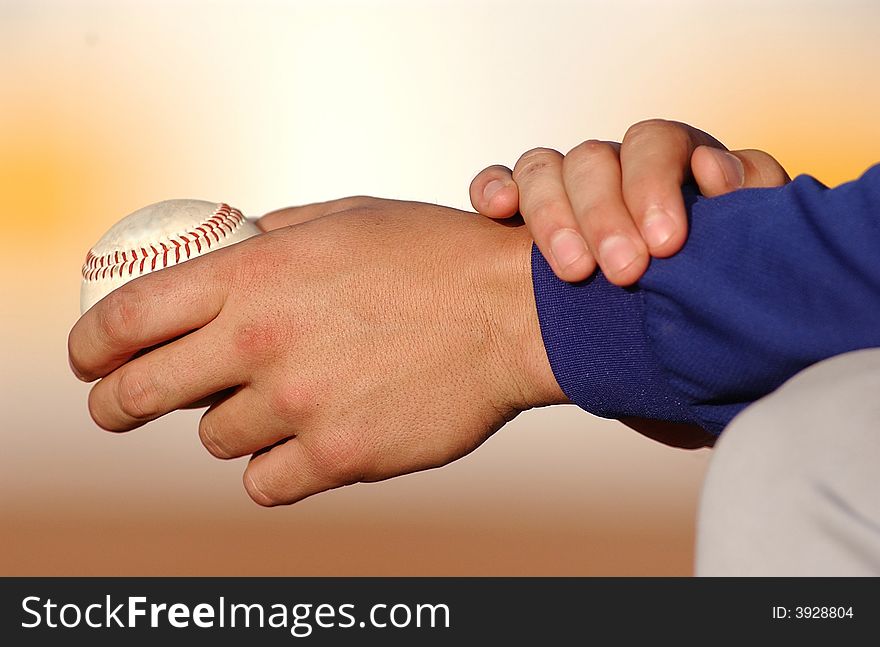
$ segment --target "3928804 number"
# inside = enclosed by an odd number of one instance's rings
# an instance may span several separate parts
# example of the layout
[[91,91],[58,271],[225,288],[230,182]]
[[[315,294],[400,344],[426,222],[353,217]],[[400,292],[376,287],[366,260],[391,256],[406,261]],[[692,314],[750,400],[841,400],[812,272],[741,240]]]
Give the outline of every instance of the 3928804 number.
[[794,612],[794,617],[798,619],[824,619],[853,618],[853,608],[841,606],[837,607],[817,606],[806,606],[808,607],[796,606]]

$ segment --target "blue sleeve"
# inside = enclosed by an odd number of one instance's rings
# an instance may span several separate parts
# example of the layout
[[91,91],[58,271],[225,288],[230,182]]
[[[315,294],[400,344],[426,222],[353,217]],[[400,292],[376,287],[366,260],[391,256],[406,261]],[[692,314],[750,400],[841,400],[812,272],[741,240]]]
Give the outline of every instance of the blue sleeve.
[[718,434],[736,413],[809,365],[846,351],[880,346],[880,164],[868,170],[859,180],[831,189],[804,175],[782,188],[742,190],[709,200],[685,188],[690,224],[689,238],[683,250],[669,259],[654,259],[637,286],[626,290],[609,284],[600,273],[582,284],[571,285],[558,280],[535,247],[532,254],[533,282],[544,344],[557,381],[570,400],[594,414],[610,418],[637,417],[693,423]]

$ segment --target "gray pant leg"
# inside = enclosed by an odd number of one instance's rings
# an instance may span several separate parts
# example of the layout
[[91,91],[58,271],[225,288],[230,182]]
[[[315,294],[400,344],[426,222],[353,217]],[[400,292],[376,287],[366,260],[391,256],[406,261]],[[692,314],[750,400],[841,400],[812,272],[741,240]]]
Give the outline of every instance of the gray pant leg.
[[841,355],[810,367],[736,417],[721,436],[714,451],[703,488],[698,517],[696,571],[697,576],[829,576],[880,575],[880,348]]

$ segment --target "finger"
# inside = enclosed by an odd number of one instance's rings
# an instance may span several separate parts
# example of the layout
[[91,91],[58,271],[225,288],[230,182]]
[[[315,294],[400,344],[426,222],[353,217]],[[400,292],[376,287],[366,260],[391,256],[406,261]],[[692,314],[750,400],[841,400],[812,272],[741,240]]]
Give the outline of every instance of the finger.
[[624,203],[621,193],[621,173],[618,153],[619,147],[615,143],[589,140],[577,146],[565,156],[563,167],[564,185],[580,229],[584,234],[591,253],[595,257],[609,281],[618,285],[628,285],[636,281],[642,275],[648,264],[648,255],[646,247]]
[[256,223],[264,232],[298,224],[336,213],[352,209],[366,207],[372,204],[375,199],[367,196],[353,196],[334,200],[284,208],[270,212],[261,217]]
[[69,334],[68,343],[69,362],[75,374],[84,381],[92,381],[108,374],[141,350],[175,338],[202,326],[214,319],[222,308],[230,281],[231,255],[239,253],[242,246],[248,246],[250,240],[138,278],[116,289],[86,312],[77,322]]
[[295,426],[290,421],[296,421],[298,414],[304,403],[295,401],[292,397],[281,398],[268,396],[257,385],[249,385],[238,389],[235,393],[215,404],[202,417],[199,424],[199,436],[206,449],[217,458],[228,459],[248,455],[295,434]]
[[706,146],[701,146],[695,149],[691,161],[693,175],[702,194],[709,197],[720,195],[742,188],[763,188],[778,187],[790,182],[790,178],[785,170],[777,160],[767,153],[757,150],[725,151]]
[[256,455],[248,464],[243,477],[245,488],[253,500],[261,505],[270,506],[294,503],[314,494],[364,480],[364,472],[356,451],[342,451],[334,444],[333,439],[310,439],[305,436],[297,436]]
[[225,348],[218,344],[218,336],[212,326],[207,326],[166,345],[157,348],[129,362],[112,372],[93,387],[89,396],[89,409],[94,420],[100,427],[112,431],[125,431],[133,429],[176,409],[182,408],[241,382],[243,378],[232,369]]
[[519,206],[519,194],[517,186],[512,177],[512,171],[505,166],[495,165],[482,170],[472,181],[469,190],[472,207],[479,213],[490,218],[507,218],[516,214]]
[[595,270],[595,262],[580,231],[568,198],[562,176],[563,158],[558,151],[540,148],[529,151],[519,158],[513,172],[513,177],[518,186],[520,198],[520,211],[538,247],[558,277],[566,281],[579,281],[588,277]]
[[670,256],[681,248],[687,236],[687,216],[680,187],[689,176],[691,155],[697,146],[704,145],[723,148],[722,144],[706,133],[686,124],[662,120],[650,120],[632,126],[627,132],[621,144],[622,185],[624,201],[652,255],[658,257]]

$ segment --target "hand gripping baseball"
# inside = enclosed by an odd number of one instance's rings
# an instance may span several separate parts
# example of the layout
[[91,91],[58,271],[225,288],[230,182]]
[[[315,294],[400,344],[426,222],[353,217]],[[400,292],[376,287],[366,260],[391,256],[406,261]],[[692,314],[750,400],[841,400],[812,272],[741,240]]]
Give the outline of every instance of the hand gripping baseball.
[[447,463],[474,449],[520,410],[565,400],[554,379],[542,343],[534,304],[529,267],[531,242],[526,232],[458,211],[414,203],[362,199],[359,206],[265,234],[124,285],[85,313],[69,334],[70,363],[81,380],[99,380],[88,397],[91,414],[99,425],[113,431],[126,431],[218,392],[226,395],[202,417],[198,433],[209,452],[224,459],[256,454],[246,467],[244,482],[250,496],[263,505],[293,502],[320,491],[359,481],[374,481]]

